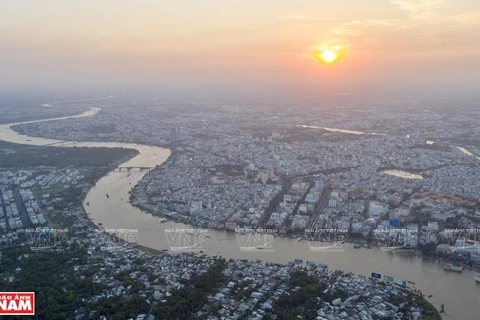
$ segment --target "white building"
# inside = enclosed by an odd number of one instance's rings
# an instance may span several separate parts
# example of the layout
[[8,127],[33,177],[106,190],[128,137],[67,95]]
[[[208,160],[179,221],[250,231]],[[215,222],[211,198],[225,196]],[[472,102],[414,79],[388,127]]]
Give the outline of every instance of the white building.
[[335,197],[330,197],[329,202],[329,207],[332,208],[336,208],[337,204],[337,198]]
[[370,217],[377,218],[381,216],[385,213],[387,209],[384,205],[380,203],[375,201],[371,201],[369,207],[369,213]]

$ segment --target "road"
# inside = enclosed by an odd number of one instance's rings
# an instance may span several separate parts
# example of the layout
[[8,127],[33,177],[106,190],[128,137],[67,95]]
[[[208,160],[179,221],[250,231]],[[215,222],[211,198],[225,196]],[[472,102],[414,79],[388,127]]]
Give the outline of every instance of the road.
[[315,211],[311,216],[307,225],[307,229],[312,229],[315,225],[317,221],[320,214],[325,207],[328,203],[330,192],[331,194],[332,188],[330,187],[325,187],[325,188],[322,193],[315,209]]

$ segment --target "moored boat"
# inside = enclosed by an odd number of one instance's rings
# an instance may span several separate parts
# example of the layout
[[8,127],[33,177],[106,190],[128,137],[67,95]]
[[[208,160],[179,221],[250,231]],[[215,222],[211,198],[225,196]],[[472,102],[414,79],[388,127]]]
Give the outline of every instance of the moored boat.
[[479,283],[480,283],[480,274],[477,274],[475,278],[476,282]]
[[463,267],[461,266],[456,266],[450,263],[447,263],[443,265],[444,270],[457,272],[461,272],[463,271]]

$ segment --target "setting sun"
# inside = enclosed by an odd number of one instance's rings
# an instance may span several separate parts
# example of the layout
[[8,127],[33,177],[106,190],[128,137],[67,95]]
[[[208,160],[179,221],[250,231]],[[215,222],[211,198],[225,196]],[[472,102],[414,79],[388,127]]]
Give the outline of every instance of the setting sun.
[[336,45],[333,46],[329,45],[323,45],[316,48],[317,53],[315,54],[315,58],[325,64],[332,64],[336,62],[342,57],[343,47],[344,46]]
[[324,49],[320,54],[320,59],[324,62],[329,64],[335,62],[338,58],[338,53],[335,51],[331,49]]

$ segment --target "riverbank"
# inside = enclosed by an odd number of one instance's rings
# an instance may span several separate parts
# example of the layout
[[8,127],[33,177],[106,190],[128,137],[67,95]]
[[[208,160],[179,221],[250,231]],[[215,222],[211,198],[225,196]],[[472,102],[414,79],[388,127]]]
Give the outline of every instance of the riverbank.
[[[433,294],[432,303],[437,306],[444,303],[450,303],[446,308],[452,317],[469,319],[468,307],[477,305],[478,292],[476,287],[471,286],[471,279],[465,271],[463,275],[440,273],[436,264],[423,261],[417,257],[403,257],[399,255],[387,254],[377,249],[367,250],[358,250],[345,246],[342,252],[313,252],[306,241],[295,241],[287,237],[279,238],[274,242],[272,251],[247,252],[243,250],[235,234],[216,230],[208,230],[209,238],[201,244],[204,252],[210,256],[221,255],[227,258],[257,260],[285,264],[297,257],[318,262],[327,263],[331,269],[339,269],[361,275],[368,276],[374,271],[394,276],[398,279],[408,279],[416,283],[418,288],[427,293]],[[85,199],[90,202],[90,206],[85,207],[89,217],[107,228],[129,228],[139,230],[139,245],[161,251],[171,247],[165,236],[166,229],[187,228],[188,226],[171,222],[161,223],[159,218],[131,206],[128,202],[120,199],[129,199],[129,192],[147,173],[133,172],[129,175],[118,173],[110,173],[100,179],[95,186],[90,189]],[[80,143],[85,147],[108,147],[121,146],[141,150],[138,155],[121,166],[131,166],[154,167],[162,164],[169,156],[169,152],[164,149],[132,144],[114,143],[97,143]],[[18,135],[14,132],[9,136],[18,143],[44,145],[62,141],[27,137]],[[466,292],[466,298],[461,300],[452,300],[449,293],[453,290]],[[79,146],[67,142],[63,146]],[[105,194],[110,194],[110,198],[106,199]],[[2,130],[2,138],[6,137]]]

